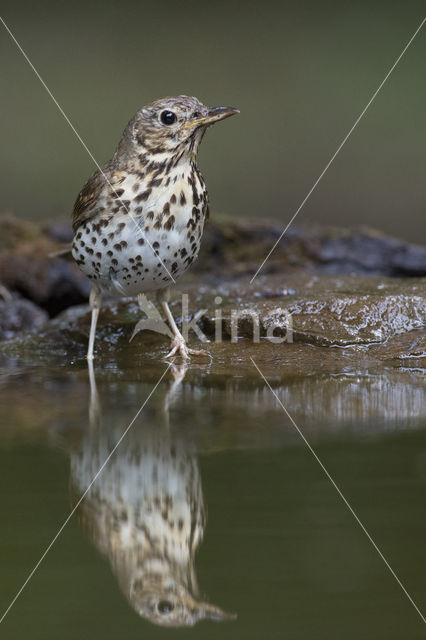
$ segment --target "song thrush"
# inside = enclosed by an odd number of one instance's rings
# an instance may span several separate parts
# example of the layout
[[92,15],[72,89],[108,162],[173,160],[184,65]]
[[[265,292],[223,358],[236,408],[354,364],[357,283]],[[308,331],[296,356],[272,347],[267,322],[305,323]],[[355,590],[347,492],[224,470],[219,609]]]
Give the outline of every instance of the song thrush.
[[133,296],[156,290],[158,297],[174,336],[167,358],[179,353],[185,360],[191,355],[205,352],[189,349],[173,318],[168,303],[171,287],[197,257],[204,226],[209,213],[207,189],[196,163],[197,150],[206,129],[212,124],[239,112],[231,107],[207,107],[194,97],[178,96],[157,100],[140,109],[127,125],[112,159],[92,175],[77,197],[73,212],[73,230],[75,234],[72,249],[73,256],[80,268],[92,281],[90,300],[92,316],[87,358],[92,360],[97,321],[102,301],[102,293],[114,296]]

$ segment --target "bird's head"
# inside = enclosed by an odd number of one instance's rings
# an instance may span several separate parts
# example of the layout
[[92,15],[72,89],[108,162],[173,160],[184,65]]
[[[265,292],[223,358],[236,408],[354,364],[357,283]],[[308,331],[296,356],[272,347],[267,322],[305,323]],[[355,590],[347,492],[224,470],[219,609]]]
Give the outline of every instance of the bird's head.
[[134,151],[139,155],[146,153],[159,159],[163,156],[175,155],[185,151],[195,153],[202,138],[207,128],[211,125],[240,112],[236,108],[230,107],[207,107],[194,97],[182,96],[176,96],[157,100],[141,108],[130,122],[123,137],[128,145],[130,143]]
[[131,597],[132,603],[138,613],[152,623],[160,626],[175,627],[192,626],[199,621],[207,619],[217,621],[234,620],[236,615],[225,611],[218,607],[193,596],[183,585],[176,584],[171,588],[170,586],[166,589],[147,588],[147,586],[136,582],[133,586]]

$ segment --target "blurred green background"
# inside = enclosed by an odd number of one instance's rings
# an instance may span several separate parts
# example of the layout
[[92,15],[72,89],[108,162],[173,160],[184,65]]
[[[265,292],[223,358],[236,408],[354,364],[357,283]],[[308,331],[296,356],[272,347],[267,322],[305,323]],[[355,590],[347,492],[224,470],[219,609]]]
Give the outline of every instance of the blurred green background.
[[[425,15],[424,2],[252,2],[190,1],[50,2],[26,3],[5,1],[1,14],[100,164],[110,157],[127,121],[140,106],[158,97],[182,93],[194,95],[210,105],[229,104],[241,108],[241,115],[210,131],[201,149],[200,164],[209,188],[213,208],[233,215],[279,219],[285,226]],[[421,241],[425,209],[424,142],[426,31],[424,27],[300,214],[297,220],[346,225],[367,224],[407,239]],[[2,28],[0,42],[2,69],[1,134],[1,210],[14,212],[21,217],[43,219],[69,215],[77,192],[93,169],[93,163],[6,32]]]

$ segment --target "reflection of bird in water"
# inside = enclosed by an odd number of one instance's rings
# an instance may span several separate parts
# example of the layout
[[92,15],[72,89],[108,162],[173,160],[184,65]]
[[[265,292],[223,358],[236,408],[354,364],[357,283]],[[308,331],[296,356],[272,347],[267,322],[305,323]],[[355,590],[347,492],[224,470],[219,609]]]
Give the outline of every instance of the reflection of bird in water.
[[[157,624],[167,626],[191,625],[204,618],[220,620],[233,617],[217,607],[200,600],[194,566],[195,552],[202,539],[206,519],[199,471],[194,450],[183,440],[173,439],[167,426],[156,424],[134,425],[119,446],[77,510],[79,521],[100,551],[108,557],[121,588],[132,606],[140,615]],[[86,436],[79,451],[71,458],[71,474],[75,502],[85,490],[121,435],[116,428],[105,430],[105,425],[101,425]],[[170,392],[162,403],[167,414]]]

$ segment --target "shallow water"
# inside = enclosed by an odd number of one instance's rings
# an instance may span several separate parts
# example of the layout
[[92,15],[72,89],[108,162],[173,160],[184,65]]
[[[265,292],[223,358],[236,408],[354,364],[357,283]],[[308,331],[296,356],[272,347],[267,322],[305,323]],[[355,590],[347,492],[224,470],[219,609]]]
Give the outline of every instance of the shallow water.
[[[24,366],[5,360],[0,390],[1,552],[0,608],[3,612],[74,507],[75,512],[1,625],[1,638],[115,638],[124,634],[128,638],[186,637],[189,632],[200,638],[357,638],[392,639],[424,637],[424,624],[293,425],[253,367],[242,360],[227,365],[218,352],[213,365],[170,368],[158,359],[158,346],[143,358],[102,358],[96,363],[91,381],[84,361],[78,358],[67,365],[56,356],[45,357],[42,367],[29,360]],[[426,606],[424,571],[426,448],[423,389],[413,373],[385,371],[354,377],[351,371],[273,375],[259,350],[259,358],[274,389],[420,609]],[[238,617],[221,621],[200,620],[193,630],[155,626],[152,622],[181,623],[205,615],[222,618],[221,610]],[[116,449],[82,501],[82,494],[119,441]]]

